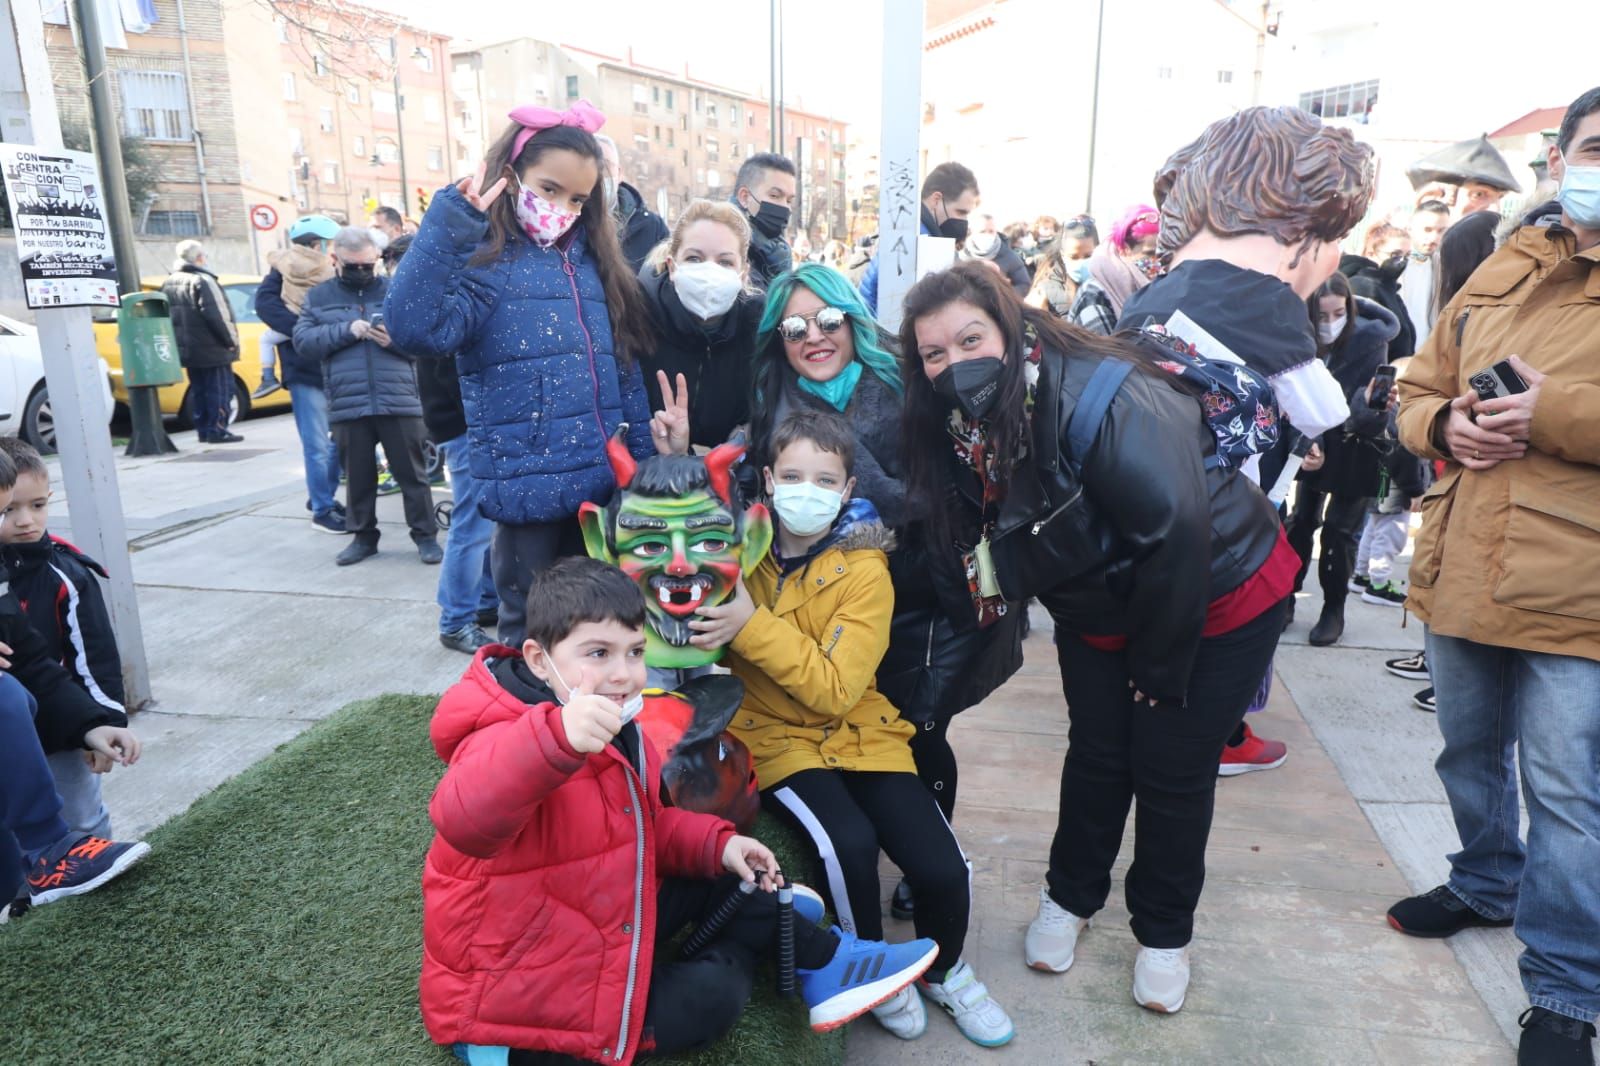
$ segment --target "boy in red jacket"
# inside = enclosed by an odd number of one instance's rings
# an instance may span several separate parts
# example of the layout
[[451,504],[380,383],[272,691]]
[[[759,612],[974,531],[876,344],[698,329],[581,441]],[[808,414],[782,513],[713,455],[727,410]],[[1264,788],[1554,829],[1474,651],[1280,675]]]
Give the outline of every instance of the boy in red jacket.
[[[731,1028],[749,997],[756,959],[775,941],[777,863],[769,849],[718,817],[663,806],[660,770],[633,722],[645,684],[643,599],[637,585],[615,568],[591,559],[568,558],[535,576],[527,601],[527,640],[519,654],[504,645],[486,646],[441,701],[430,729],[435,748],[450,765],[430,804],[437,833],[424,869],[424,955],[420,987],[423,1018],[431,1036],[473,1065],[516,1062],[528,1052],[606,1063],[629,1063],[642,1053],[670,1054],[707,1045]],[[795,947],[801,988],[814,1030],[833,1030],[898,992],[929,966],[938,950],[930,939],[890,945],[820,928],[821,899],[797,886]],[[709,946],[688,962],[656,957],[657,949],[684,925],[707,916],[742,880],[758,887]]]

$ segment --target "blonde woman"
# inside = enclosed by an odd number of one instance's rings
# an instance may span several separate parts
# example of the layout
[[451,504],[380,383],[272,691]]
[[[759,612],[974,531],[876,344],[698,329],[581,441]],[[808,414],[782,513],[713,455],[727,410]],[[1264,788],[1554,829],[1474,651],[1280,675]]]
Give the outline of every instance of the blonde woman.
[[751,354],[763,307],[762,296],[749,288],[749,225],[743,213],[730,203],[695,200],[682,213],[668,239],[656,247],[642,267],[640,278],[654,327],[654,349],[640,355],[648,387],[657,390],[655,371],[662,371],[674,382],[680,374],[687,382],[692,443],[711,447],[724,442],[735,428],[748,420]]

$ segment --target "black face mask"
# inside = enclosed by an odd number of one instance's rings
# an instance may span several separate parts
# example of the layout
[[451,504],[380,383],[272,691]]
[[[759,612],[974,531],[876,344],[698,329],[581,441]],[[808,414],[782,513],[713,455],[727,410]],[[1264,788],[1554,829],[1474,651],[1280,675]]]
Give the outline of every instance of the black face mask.
[[1379,273],[1388,281],[1392,283],[1398,281],[1408,265],[1408,259],[1406,253],[1397,253],[1379,266]]
[[774,239],[780,237],[789,223],[791,212],[790,208],[764,200],[755,214],[751,216],[752,226],[767,237]]
[[952,217],[948,214],[948,208],[941,203],[940,207],[945,210],[947,216],[945,220],[939,223],[938,230],[940,236],[953,239],[959,245],[965,241],[969,233],[969,224],[967,219]]
[[340,278],[354,288],[361,289],[366,287],[372,283],[375,277],[375,264],[363,264],[345,263],[340,266]]
[[934,392],[952,406],[959,407],[970,420],[982,420],[992,411],[998,399],[1004,364],[1000,358],[983,357],[950,364],[931,381]]

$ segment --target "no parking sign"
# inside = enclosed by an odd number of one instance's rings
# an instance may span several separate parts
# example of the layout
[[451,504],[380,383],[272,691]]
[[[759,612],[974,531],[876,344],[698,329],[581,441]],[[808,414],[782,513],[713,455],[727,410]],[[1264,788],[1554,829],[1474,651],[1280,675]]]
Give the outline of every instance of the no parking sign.
[[274,208],[266,204],[257,204],[250,208],[251,223],[256,230],[269,231],[276,227],[279,219]]

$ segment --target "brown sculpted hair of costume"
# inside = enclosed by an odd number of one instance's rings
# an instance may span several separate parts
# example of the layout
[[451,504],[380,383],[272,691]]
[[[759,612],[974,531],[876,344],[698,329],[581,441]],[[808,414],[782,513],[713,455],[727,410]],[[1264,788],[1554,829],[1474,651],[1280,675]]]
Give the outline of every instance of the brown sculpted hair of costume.
[[1257,234],[1268,235],[1284,246],[1300,243],[1299,257],[1316,241],[1337,242],[1364,217],[1375,186],[1374,150],[1355,141],[1349,131],[1323,125],[1317,117],[1295,107],[1252,107],[1212,124],[1198,139],[1173,154],[1156,174],[1154,191],[1161,214],[1160,254],[1166,259],[1206,228],[1223,238]]

